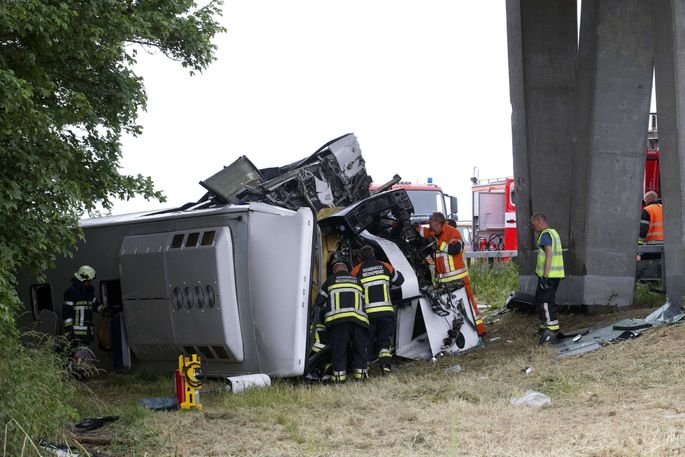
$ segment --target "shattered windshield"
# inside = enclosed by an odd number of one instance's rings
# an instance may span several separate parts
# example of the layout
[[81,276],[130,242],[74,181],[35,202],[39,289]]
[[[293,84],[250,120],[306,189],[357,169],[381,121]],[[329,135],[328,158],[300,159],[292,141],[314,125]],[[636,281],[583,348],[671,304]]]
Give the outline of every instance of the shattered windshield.
[[414,214],[419,215],[430,215],[435,212],[441,212],[444,214],[445,210],[443,197],[441,191],[421,190],[407,190],[407,193],[414,207]]

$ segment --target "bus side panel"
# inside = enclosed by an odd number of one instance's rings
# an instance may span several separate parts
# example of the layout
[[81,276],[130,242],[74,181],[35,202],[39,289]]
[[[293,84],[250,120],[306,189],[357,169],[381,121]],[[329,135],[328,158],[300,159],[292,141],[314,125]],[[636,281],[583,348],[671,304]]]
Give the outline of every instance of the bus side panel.
[[253,317],[260,369],[269,375],[283,377],[303,375],[307,353],[307,328],[315,221],[312,212],[307,208],[302,208],[292,215],[282,215],[251,212],[249,218],[249,270]]
[[[188,352],[199,353],[209,361],[242,362],[244,358],[243,343],[236,290],[236,282],[234,266],[234,248],[230,229],[226,227],[209,227],[199,230],[201,242],[189,247],[184,245],[179,248],[170,248],[166,254],[166,263],[168,290],[171,300],[172,319],[176,338],[176,343]],[[175,237],[183,236],[187,239],[199,231],[195,229],[186,233],[180,232],[174,233]]]
[[126,331],[131,349],[140,360],[173,360],[180,350],[174,345],[174,335],[166,283],[166,274],[164,256],[170,233],[153,234],[125,237],[122,243],[119,259],[120,263],[122,296],[124,308]]

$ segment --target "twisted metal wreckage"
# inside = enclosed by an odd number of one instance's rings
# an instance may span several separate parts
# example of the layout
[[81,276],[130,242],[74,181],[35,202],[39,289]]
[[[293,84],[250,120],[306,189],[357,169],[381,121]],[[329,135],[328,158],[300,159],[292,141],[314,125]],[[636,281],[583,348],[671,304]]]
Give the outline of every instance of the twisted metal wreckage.
[[175,363],[179,353],[200,353],[207,361],[208,375],[259,373],[283,377],[302,376],[317,357],[309,351],[313,340],[312,328],[318,315],[312,304],[334,258],[354,263],[357,249],[366,244],[373,246],[379,259],[388,261],[405,275],[405,283],[391,292],[397,308],[396,356],[413,359],[430,358],[440,353],[455,353],[467,350],[479,344],[472,307],[463,288],[435,287],[426,257],[432,251],[431,242],[419,237],[411,222],[412,204],[405,190],[386,190],[399,180],[398,176],[372,193],[369,189],[370,182],[356,137],[350,133],[327,143],[310,156],[291,165],[258,170],[245,156],[199,184],[208,191],[199,201],[168,210],[84,220],[81,224],[85,237],[72,258],[59,259],[56,269],[47,272],[48,283],[36,284],[25,274],[19,287],[25,303],[31,303],[35,319],[46,313],[56,313],[60,322],[61,306],[52,300],[52,285],[61,285],[81,263],[95,266],[99,274],[95,284],[104,302],[121,312],[113,340],[114,367],[143,365],[167,368]]

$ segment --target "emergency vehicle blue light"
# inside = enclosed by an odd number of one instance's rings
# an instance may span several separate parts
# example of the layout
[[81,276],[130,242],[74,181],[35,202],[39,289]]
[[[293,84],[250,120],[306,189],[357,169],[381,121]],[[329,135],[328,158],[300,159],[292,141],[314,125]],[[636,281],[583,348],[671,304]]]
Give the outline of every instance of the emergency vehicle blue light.
[[433,180],[432,181],[432,177],[428,177],[427,179],[427,183],[430,184],[432,184]]

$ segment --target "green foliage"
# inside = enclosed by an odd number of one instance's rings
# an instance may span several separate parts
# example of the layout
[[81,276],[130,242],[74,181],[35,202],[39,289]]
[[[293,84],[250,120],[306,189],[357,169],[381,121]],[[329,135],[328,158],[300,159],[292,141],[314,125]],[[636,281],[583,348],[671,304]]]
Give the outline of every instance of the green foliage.
[[[63,361],[51,347],[29,348],[19,342],[14,316],[20,305],[15,292],[15,273],[21,267],[27,267],[40,274],[53,264],[56,255],[67,255],[80,234],[76,223],[82,214],[111,209],[114,199],[129,199],[136,195],[163,200],[149,177],[124,175],[119,172],[122,133],[137,135],[143,131],[136,121],[139,110],[145,109],[146,96],[142,78],[133,71],[138,49],[158,50],[193,73],[205,69],[214,59],[213,37],[224,30],[215,19],[221,14],[221,0],[207,0],[201,8],[192,0],[5,0],[0,3],[0,380],[0,425],[10,423],[9,445],[16,446],[21,426],[32,439],[38,434],[52,434],[74,411],[68,406],[73,394],[73,384],[65,377]],[[7,455],[20,455],[14,446]]]
[[159,450],[169,439],[168,433],[154,425],[154,414],[175,414],[173,413],[156,413],[142,407],[135,402],[128,405],[111,408],[107,414],[113,414],[120,417],[119,421],[115,422],[112,426],[115,438],[110,449],[116,455],[146,455],[141,449],[149,450]]
[[120,419],[107,427],[114,437],[107,455],[128,456],[146,455],[141,449],[147,452],[156,451],[152,455],[161,455],[160,450],[169,440],[169,434],[157,426],[156,418],[167,413],[150,411],[137,403],[144,398],[173,396],[174,390],[174,379],[171,373],[161,374],[142,371],[128,374],[118,374],[110,373],[92,382],[77,384],[76,398],[71,403],[76,409],[80,418],[102,416],[118,416]]
[[[136,122],[138,110],[145,108],[146,97],[142,79],[132,71],[140,47],[159,50],[193,72],[203,70],[214,58],[213,37],[224,30],[215,19],[221,12],[221,0],[211,0],[199,8],[193,0],[95,0],[79,1],[10,0],[0,3],[0,154],[0,251],[7,255],[11,272],[18,266],[28,266],[40,273],[50,266],[56,254],[66,254],[79,235],[74,230],[78,217],[101,206],[108,211],[114,199],[128,199],[139,194],[147,198],[164,199],[148,177],[119,174],[122,132],[138,135],[142,129]],[[2,275],[2,282],[12,281],[11,276]]]
[[19,309],[20,305],[14,286],[14,272],[9,251],[3,250],[0,246],[0,344],[3,338],[16,338],[17,334],[13,318],[15,311]]
[[[76,418],[75,410],[69,406],[74,396],[75,390],[74,380],[70,379],[65,369],[65,359],[55,350],[56,340],[50,339],[34,346],[21,345],[16,338],[0,334],[0,380],[0,422],[3,434],[2,444],[7,450],[6,455],[21,455],[21,449],[27,436],[35,442],[41,436],[55,439],[65,420],[72,420]],[[28,451],[23,455],[36,455]]]
[[482,304],[486,304],[493,308],[498,308],[502,306],[510,293],[518,289],[518,264],[512,260],[507,262],[495,262],[492,266],[486,262],[472,262],[469,268],[469,274],[471,281],[474,294],[478,303]]
[[652,306],[663,305],[666,301],[666,297],[664,291],[660,288],[661,282],[655,283],[636,282],[634,291],[633,304],[636,305],[647,305]]

